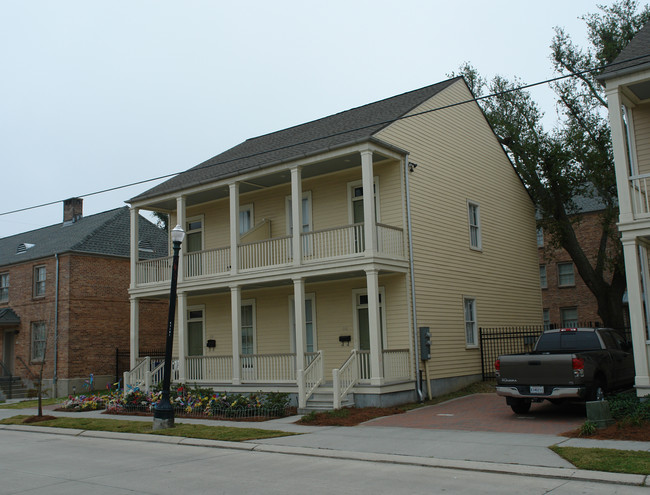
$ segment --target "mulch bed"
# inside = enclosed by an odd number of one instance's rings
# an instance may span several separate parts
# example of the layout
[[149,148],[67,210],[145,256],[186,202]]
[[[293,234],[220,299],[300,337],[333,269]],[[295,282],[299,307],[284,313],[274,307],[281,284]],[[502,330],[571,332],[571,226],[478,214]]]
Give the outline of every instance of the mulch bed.
[[55,416],[47,415],[39,416],[35,415],[37,416],[32,416],[28,417],[23,420],[23,423],[33,423],[50,420],[56,419],[56,417]]
[[572,430],[561,435],[574,438],[584,438],[604,440],[625,440],[650,442],[650,422],[646,422],[638,425],[614,424],[602,429],[597,429],[593,435],[580,435],[580,429]]
[[335,413],[329,412],[323,412],[307,415],[295,423],[316,426],[355,426],[361,423],[380,417],[404,413],[405,409],[398,407],[366,407],[364,408],[344,408]]

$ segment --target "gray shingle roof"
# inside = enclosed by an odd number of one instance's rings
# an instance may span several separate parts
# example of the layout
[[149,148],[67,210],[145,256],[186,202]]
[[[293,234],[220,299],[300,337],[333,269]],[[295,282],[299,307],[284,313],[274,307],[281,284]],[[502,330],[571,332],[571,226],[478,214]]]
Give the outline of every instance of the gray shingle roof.
[[598,77],[599,80],[604,80],[631,72],[641,70],[647,66],[650,66],[650,22],[640,29],[640,30],[612,63],[606,67]]
[[237,175],[249,171],[270,166],[302,157],[314,155],[326,150],[365,141],[394,121],[460,79],[458,76],[452,79],[376,102],[339,113],[310,122],[250,139],[224,152],[133,198],[129,202],[145,199]]
[[[0,267],[22,262],[51,256],[57,253],[74,252],[90,253],[111,256],[130,257],[130,213],[128,207],[123,207],[84,217],[66,226],[61,223],[0,239]],[[140,239],[147,241],[153,249],[153,253],[141,251],[140,256],[144,258],[166,257],[168,242],[166,233],[141,216],[139,222]],[[18,246],[22,244],[30,244],[34,245],[21,254],[16,254]]]

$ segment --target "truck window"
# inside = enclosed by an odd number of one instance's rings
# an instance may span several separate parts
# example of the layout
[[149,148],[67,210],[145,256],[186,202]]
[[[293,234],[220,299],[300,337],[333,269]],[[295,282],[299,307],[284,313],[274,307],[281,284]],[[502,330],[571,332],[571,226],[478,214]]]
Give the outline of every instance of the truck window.
[[562,332],[546,333],[541,335],[537,344],[536,351],[541,352],[559,352],[566,351],[601,350],[600,342],[595,332],[579,332]]

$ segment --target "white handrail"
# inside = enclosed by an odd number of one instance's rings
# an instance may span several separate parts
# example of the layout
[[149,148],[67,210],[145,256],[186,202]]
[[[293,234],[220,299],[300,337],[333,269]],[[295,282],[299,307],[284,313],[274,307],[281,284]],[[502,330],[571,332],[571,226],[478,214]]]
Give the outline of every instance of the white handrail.
[[349,392],[356,384],[359,379],[357,361],[358,352],[353,348],[350,355],[343,365],[338,369],[333,369],[333,405],[334,409],[340,409],[342,400],[346,397]]
[[299,408],[305,408],[307,401],[311,396],[316,388],[322,383],[324,377],[323,366],[323,356],[322,351],[319,350],[309,365],[303,371],[302,369],[298,370],[299,400]]
[[225,273],[229,271],[230,267],[230,247],[199,251],[186,254],[184,258],[184,268],[186,278],[190,278]]
[[189,382],[228,382],[232,380],[232,355],[225,355],[223,356],[188,356],[185,358],[186,368],[186,380]]
[[291,236],[285,236],[246,244],[239,245],[238,249],[240,269],[244,270],[264,267],[281,265],[290,263],[292,259],[291,248]]
[[171,280],[172,256],[161,258],[139,261],[136,264],[136,284],[142,284],[157,283]]
[[132,369],[123,373],[124,387],[124,391],[126,392],[130,386],[132,389],[144,387],[146,384],[147,374],[150,370],[150,357],[148,355]]

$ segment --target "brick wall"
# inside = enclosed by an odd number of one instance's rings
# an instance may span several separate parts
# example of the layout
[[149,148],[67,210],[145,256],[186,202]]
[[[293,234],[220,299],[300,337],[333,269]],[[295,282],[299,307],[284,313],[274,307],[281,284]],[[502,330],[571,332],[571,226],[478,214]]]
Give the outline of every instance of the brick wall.
[[[544,239],[544,247],[539,248],[539,264],[546,264],[547,282],[547,289],[542,289],[543,307],[549,310],[551,323],[561,324],[560,308],[577,307],[578,322],[600,322],[596,299],[581,278],[574,265],[574,273],[575,285],[568,287],[559,287],[558,280],[558,263],[573,262],[568,253],[563,249],[555,249],[549,244],[550,238],[545,232]],[[580,214],[580,222],[574,226],[575,233],[581,246],[590,260],[594,265],[598,251],[601,233],[600,220],[598,212]]]
[[[128,293],[129,279],[129,260],[78,254],[63,254],[59,259],[58,350],[58,379],[87,379],[90,374],[114,376],[115,370],[115,347],[128,351],[130,330],[129,325],[130,306]],[[1,273],[10,272],[9,301],[0,304],[0,308],[10,307],[17,313],[21,321],[15,341],[14,373],[25,377],[38,373],[41,363],[31,362],[31,322],[46,321],[48,333],[47,351],[44,368],[44,378],[52,379],[53,374],[54,354],[55,291],[56,261],[54,257],[14,265],[0,269]],[[140,347],[164,347],[167,313],[167,301],[151,301],[145,300],[140,302]],[[46,266],[46,281],[45,296],[36,298],[32,295],[34,266]]]

